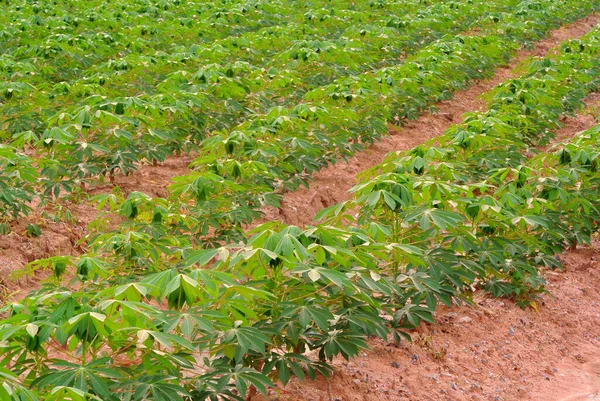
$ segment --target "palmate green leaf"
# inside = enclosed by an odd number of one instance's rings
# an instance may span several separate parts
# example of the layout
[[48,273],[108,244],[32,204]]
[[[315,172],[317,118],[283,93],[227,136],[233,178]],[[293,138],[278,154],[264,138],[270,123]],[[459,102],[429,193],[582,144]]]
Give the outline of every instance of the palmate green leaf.
[[385,320],[380,318],[381,308],[374,308],[370,309],[359,307],[354,308],[350,308],[344,318],[346,320],[350,323],[350,327],[354,330],[360,332],[366,336],[377,336],[383,339],[386,339],[390,331],[388,327],[388,322]]
[[463,221],[463,217],[457,213],[436,209],[432,209],[434,210],[430,210],[429,215],[433,223],[442,230],[446,230],[448,228],[454,228]]
[[110,358],[100,358],[92,361],[86,365],[80,365],[64,361],[54,361],[54,366],[59,369],[42,376],[33,381],[32,387],[36,387],[43,391],[48,388],[66,387],[75,389],[79,392],[97,394],[103,400],[115,400],[116,398],[109,388],[118,380],[123,378],[123,374],[119,369],[110,366]]
[[[231,396],[227,398],[231,399],[240,400],[245,399],[249,387],[253,386],[262,394],[266,396],[268,387],[274,387],[273,382],[264,374],[252,368],[239,364],[232,366],[228,363],[222,363],[226,360],[216,360],[213,364],[214,367],[212,371],[200,377],[201,381],[205,383],[206,389],[211,388],[221,394],[227,394],[227,384],[233,382],[240,396]],[[207,395],[215,393],[212,391],[206,391]],[[210,399],[213,400],[221,399],[211,397]]]
[[49,320],[54,323],[57,323],[68,320],[74,316],[77,310],[80,305],[79,301],[76,297],[71,294],[70,296],[65,296],[63,300],[56,306],[52,314],[50,315]]
[[273,251],[278,254],[287,257],[291,256],[294,254],[302,260],[306,260],[310,258],[310,254],[306,247],[296,238],[301,234],[301,230],[285,230],[289,232],[284,232],[279,239]]
[[153,274],[147,275],[140,281],[141,285],[145,286],[149,289],[148,294],[158,298],[164,294],[167,286],[178,274],[178,271],[174,269],[169,269]]
[[194,304],[196,300],[202,297],[203,293],[198,282],[194,279],[184,274],[178,274],[167,284],[163,296],[167,298],[171,308],[179,308],[183,307],[184,303],[190,306]]
[[291,255],[294,251],[295,247],[292,238],[289,234],[285,234],[281,236],[281,237],[274,250],[274,252],[286,257]]
[[[389,285],[387,281],[380,275],[372,271],[369,271],[368,274],[362,272],[359,276],[360,280],[357,284],[365,294],[374,293],[380,293],[388,296],[392,296],[392,290]],[[377,305],[376,298],[371,296],[368,296],[368,302],[373,305]]]
[[323,330],[328,330],[329,326],[330,326],[329,321],[334,319],[334,316],[329,309],[321,307],[315,306],[301,306],[297,311],[298,320],[300,324],[300,326],[304,329],[310,326],[310,325],[313,320],[319,328]]
[[43,399],[50,401],[84,401],[93,400],[100,401],[103,399],[94,395],[80,390],[80,389],[71,387],[63,386],[57,386],[52,390],[48,396]]
[[123,300],[131,302],[140,302],[142,298],[146,297],[148,293],[147,288],[139,283],[130,283],[117,287],[115,290],[115,300]]
[[108,267],[102,259],[95,257],[85,256],[80,258],[77,264],[77,274],[78,274],[84,277],[90,277],[94,278],[97,277],[106,278],[109,276]]
[[428,230],[431,228],[432,224],[440,229],[445,231],[449,228],[456,228],[459,223],[463,222],[463,216],[457,213],[434,208],[431,209],[420,207],[415,210],[408,212],[405,216],[405,221],[410,222],[419,221],[419,226],[424,230]]
[[169,332],[173,332],[178,327],[180,328],[183,335],[189,339],[192,339],[193,335],[196,331],[200,331],[209,334],[217,332],[211,319],[214,319],[214,313],[209,313],[198,307],[193,307],[184,312],[175,310],[170,310],[165,312],[166,316],[164,331]]
[[262,373],[266,375],[272,375],[273,371],[277,372],[277,377],[284,386],[289,382],[292,374],[302,380],[304,379],[305,375],[304,369],[310,370],[315,362],[303,355],[294,353],[288,353],[284,354],[272,353],[268,361],[263,366]]
[[516,225],[522,221],[531,226],[536,229],[539,225],[540,226],[544,228],[548,228],[549,226],[547,221],[544,217],[540,216],[532,215],[526,215],[524,216],[518,216],[511,219],[511,223]]
[[356,357],[361,349],[368,349],[368,345],[366,341],[366,337],[351,330],[331,330],[318,344],[320,347],[319,356],[321,360],[330,360],[336,355],[340,354],[347,360],[352,357]]
[[128,382],[124,383],[125,386],[129,386],[134,389],[133,396],[133,400],[138,401],[152,400],[155,401],[182,401],[185,397],[189,397],[190,395],[184,388],[177,384],[175,384],[176,378],[171,376],[153,375],[149,375],[147,376],[143,376],[136,381]]
[[[87,311],[76,315],[63,324],[58,330],[64,334],[63,342],[68,337],[74,335],[80,340],[84,342],[96,342],[104,338],[108,337],[109,334],[117,330],[118,326],[112,318],[107,319],[107,316],[101,313]],[[57,336],[62,337],[62,335],[57,334]]]
[[316,221],[327,220],[340,215],[347,209],[348,202],[341,202],[343,203],[338,203],[328,207],[319,210],[313,219]]
[[420,248],[414,245],[399,243],[388,243],[390,244],[385,244],[385,248],[390,250],[395,249],[393,250],[398,250],[402,252],[407,255],[422,256],[423,256],[423,250]]
[[[302,265],[298,265],[293,269],[293,273],[303,275],[305,273],[312,283],[321,280],[328,281],[341,288],[348,288],[353,287],[353,284],[345,273],[329,268],[321,266],[310,267]],[[342,257],[345,256],[337,253],[331,256],[340,264],[348,262]]]
[[11,372],[7,369],[3,367],[0,367],[0,399],[8,401],[38,401],[38,397],[31,391],[20,384],[18,378]]
[[379,242],[383,242],[387,240],[392,234],[391,228],[387,226],[375,221],[370,221],[368,227],[368,231],[372,238]]
[[[317,264],[319,265],[323,265],[323,264],[327,258],[326,253],[323,247],[318,245],[319,244],[310,244],[307,249],[313,252],[314,259]],[[315,270],[311,270],[311,272],[309,272],[309,276],[313,281],[317,281],[320,276],[319,274],[317,278],[314,278],[314,273],[310,274]]]
[[[288,365],[284,362],[286,361],[281,361],[277,364],[277,368],[279,372],[279,379],[284,386],[288,383],[291,376],[290,372],[290,368],[288,368]],[[300,372],[302,372],[301,368],[300,370],[299,368]]]
[[186,255],[184,259],[184,266],[188,267],[196,264],[200,267],[207,265],[217,254],[221,250],[217,249],[209,249],[207,250],[199,250],[193,251]]
[[184,338],[180,336],[168,333],[158,331],[148,330],[141,330],[149,336],[153,338],[158,343],[164,347],[168,349],[173,349],[181,347],[190,351],[194,349],[194,345]]
[[159,307],[143,302],[128,301],[109,298],[106,300],[99,303],[97,307],[107,315],[111,317],[118,316],[120,320],[118,330],[123,330],[128,328],[123,326],[123,323],[127,323],[133,327],[143,327],[148,325],[155,320],[160,320],[164,319],[163,312]]
[[337,286],[341,288],[348,288],[353,287],[353,284],[344,273],[331,269],[318,267],[317,269],[320,275],[326,279],[333,283]]
[[235,294],[240,296],[244,298],[250,302],[258,300],[256,299],[261,299],[265,300],[272,299],[275,297],[271,292],[258,288],[254,288],[250,286],[234,285],[227,288],[223,295],[226,296],[229,294],[233,295]]
[[223,344],[233,344],[235,347],[235,354],[233,358],[237,361],[241,360],[241,357],[249,351],[255,351],[264,355],[266,345],[270,344],[271,340],[257,328],[253,327],[236,327],[223,332]]
[[267,387],[271,387],[274,385],[269,378],[253,369],[247,368],[237,368],[234,374],[235,384],[240,394],[245,395],[247,394],[247,390],[249,385],[253,385],[260,393],[266,396],[267,394]]
[[404,307],[396,311],[394,315],[393,320],[395,324],[402,324],[402,327],[412,328],[413,327],[417,327],[420,323],[423,320],[429,323],[435,323],[432,313],[432,311],[428,308],[412,304],[406,304]]
[[399,205],[403,202],[402,201],[399,197],[394,194],[387,191],[383,191],[383,194],[384,200],[388,207],[392,210],[396,210],[398,205]]
[[139,368],[144,370],[146,372],[152,371],[163,372],[170,375],[179,376],[181,369],[194,369],[195,367],[196,361],[194,357],[191,353],[185,351],[176,353],[164,352],[154,349],[144,355],[143,363]]

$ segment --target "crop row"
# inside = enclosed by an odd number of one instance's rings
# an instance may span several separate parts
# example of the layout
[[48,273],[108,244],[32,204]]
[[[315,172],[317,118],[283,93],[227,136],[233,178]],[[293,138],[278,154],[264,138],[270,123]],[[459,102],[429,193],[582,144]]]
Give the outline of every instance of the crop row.
[[[600,125],[581,134],[570,142],[536,155],[534,146],[547,143],[560,115],[578,109],[585,94],[599,86],[600,28],[582,38],[563,43],[555,56],[531,61],[526,75],[510,80],[490,92],[489,110],[468,116],[463,123],[447,131],[439,140],[394,157],[379,168],[381,175],[372,176],[355,190],[355,199],[322,212],[329,223],[303,229],[271,223],[257,228],[244,243],[233,243],[206,250],[182,227],[184,215],[165,201],[134,193],[121,206],[111,197],[105,198],[130,219],[118,231],[99,234],[89,242],[90,253],[79,257],[56,257],[32,263],[31,269],[50,268],[58,280],[69,268],[75,272],[76,290],[50,283],[24,301],[4,307],[5,318],[0,324],[0,343],[4,353],[4,389],[25,399],[70,394],[77,399],[94,396],[104,400],[144,399],[169,400],[214,398],[242,399],[252,387],[264,393],[275,379],[285,384],[293,374],[302,378],[329,371],[326,362],[336,355],[352,358],[366,345],[365,336],[399,337],[423,320],[431,322],[436,305],[468,302],[474,286],[481,286],[498,295],[513,295],[523,303],[532,302],[542,283],[537,266],[559,266],[553,254],[576,242],[585,242],[598,225],[600,185],[597,173],[600,141]],[[305,350],[316,350],[319,361],[305,357]],[[505,164],[493,164],[496,159],[506,160]],[[52,344],[52,359],[46,352]]]
[[[325,87],[311,95],[319,106],[301,102],[295,107],[274,107],[268,113],[244,122],[232,131],[225,130],[200,143],[203,154],[195,162],[199,172],[178,178],[173,189],[174,197],[191,204],[190,209],[202,220],[192,230],[202,236],[216,229],[216,238],[236,236],[240,226],[258,216],[260,207],[265,204],[277,205],[280,192],[307,182],[311,173],[336,160],[350,155],[365,142],[370,142],[386,132],[386,120],[413,118],[434,102],[448,98],[454,90],[463,88],[466,81],[483,77],[505,61],[518,42],[540,37],[562,18],[568,20],[579,16],[568,2],[560,5],[549,2],[540,8],[525,2],[512,13],[498,14],[489,32],[501,32],[497,35],[447,37],[425,47],[400,65],[353,77],[344,87],[339,82]],[[109,99],[99,96],[89,97],[87,106],[77,107],[70,113],[60,113],[48,119],[51,125],[39,138],[32,130],[15,135],[17,145],[35,141],[42,147],[45,157],[39,158],[39,186],[44,196],[58,196],[62,192],[71,193],[94,177],[112,174],[117,170],[127,173],[135,169],[140,160],[162,161],[174,147],[188,151],[196,148],[182,137],[188,136],[190,124],[184,118],[168,132],[155,126],[166,114],[175,118],[187,115],[197,120],[196,109],[208,107],[213,99],[193,92],[173,92],[171,87],[164,95]],[[27,193],[6,191],[5,210],[24,211],[33,194],[32,175],[22,182]],[[233,106],[221,105],[214,110],[215,119],[224,117]],[[522,26],[520,22],[533,16],[536,22]],[[590,12],[594,6],[590,4],[583,12]]]
[[[504,234],[471,236],[468,229],[458,230],[459,220],[439,211],[432,223],[460,243],[453,252],[424,252],[420,247],[399,243],[382,243],[361,228],[348,230],[325,226],[301,230],[297,228],[265,229],[250,239],[249,245],[189,252],[182,258],[164,259],[153,266],[162,270],[137,278],[122,270],[128,267],[115,260],[84,256],[75,263],[83,287],[79,292],[50,287],[24,302],[4,309],[12,315],[0,324],[6,360],[19,360],[19,365],[6,364],[13,372],[5,371],[5,389],[33,401],[38,393],[78,391],[82,400],[94,394],[104,400],[127,399],[132,394],[153,399],[202,399],[211,395],[235,399],[236,394],[245,394],[251,385],[264,392],[274,379],[286,384],[292,374],[303,377],[329,371],[324,361],[338,354],[351,358],[366,346],[365,335],[401,336],[404,328],[418,325],[421,320],[432,321],[429,293],[451,305],[453,300],[442,295],[452,288],[444,279],[459,283],[465,292],[458,299],[467,299],[474,276],[487,277],[490,268],[476,269],[467,276],[458,267],[488,264],[500,271],[528,273],[536,268],[518,259],[539,243],[562,246],[562,238],[550,238],[547,232],[568,227],[597,228],[600,187],[597,174],[600,140],[600,125],[566,143],[528,160],[519,167],[531,171],[527,178],[510,177],[500,186],[489,189],[479,220],[503,220]],[[32,392],[29,398],[17,376],[34,365],[41,375],[26,382]],[[45,357],[44,345],[53,338],[59,343],[62,362]],[[302,355],[306,349],[318,350],[321,361],[314,361]],[[428,266],[427,272],[402,266],[407,259],[417,266]],[[488,290],[502,292],[502,283],[488,282]],[[216,257],[218,261],[209,269],[197,269]],[[474,212],[464,213],[459,221],[470,221]],[[533,205],[538,210],[531,211],[530,198],[544,200]],[[53,268],[59,277],[61,264],[54,260]],[[482,254],[475,251],[475,246],[491,248]],[[499,203],[507,197],[514,199],[510,205]],[[522,285],[531,284],[526,273]],[[123,276],[109,280],[117,271]],[[543,255],[534,262],[544,264]]]
[[[507,38],[501,33],[496,35],[476,36],[458,36],[437,41],[407,59],[402,65],[357,77],[364,82],[361,88],[340,89],[330,94],[330,100],[319,98],[315,104],[303,103],[291,108],[277,108],[240,125],[236,130],[206,139],[202,144],[203,153],[192,164],[198,171],[175,179],[170,202],[185,202],[195,215],[210,217],[207,225],[205,220],[196,228],[190,227],[191,231],[204,235],[214,229],[219,237],[222,229],[228,232],[256,217],[263,204],[278,205],[278,196],[283,191],[308,182],[312,173],[337,160],[350,155],[364,143],[371,142],[387,132],[386,120],[414,118],[419,112],[432,106],[437,101],[451,97],[453,91],[463,88],[472,80],[489,76],[496,66],[504,64],[517,45],[515,37]],[[529,18],[535,15],[536,27],[523,31],[521,39],[543,36],[559,16],[575,18],[575,14],[556,9],[549,3],[550,11],[544,8],[528,11]],[[506,25],[498,22],[498,32],[504,32],[516,22],[506,15]],[[513,18],[520,18],[521,8]]]
[[[560,116],[579,109],[586,94],[598,89],[600,65],[597,60],[600,50],[598,28],[584,39],[571,41],[562,45],[559,56],[537,60],[530,65],[527,75],[507,81],[488,94],[490,101],[488,111],[467,114],[463,123],[450,128],[441,136],[420,147],[394,156],[365,176],[364,182],[355,187],[353,200],[322,211],[320,215],[329,224],[354,222],[363,228],[375,226],[382,230],[378,241],[430,242],[435,244],[429,252],[432,256],[424,270],[430,270],[452,255],[459,254],[476,259],[453,267],[451,272],[436,271],[436,281],[457,285],[457,277],[488,276],[487,287],[497,295],[514,295],[528,301],[530,294],[525,287],[535,292],[542,284],[535,265],[557,266],[554,255],[563,249],[577,243],[588,243],[596,225],[589,225],[589,204],[581,194],[570,195],[560,189],[563,177],[543,176],[549,171],[542,168],[536,171],[527,165],[527,159],[537,152],[536,148],[547,144],[553,137],[552,131],[560,126]],[[536,191],[522,188],[532,177],[541,177]],[[544,205],[560,196],[562,209],[547,209]],[[586,214],[581,223],[573,224],[579,214]],[[564,220],[569,214],[571,223],[565,225]],[[430,294],[431,302],[441,294]],[[348,215],[353,210],[359,211],[356,215]]]
[[[369,13],[343,9],[343,4],[339,4],[331,13],[339,12],[343,17],[332,17],[336,24],[311,24],[303,18],[299,21],[289,21],[283,26],[268,27],[267,31],[260,30],[240,36],[233,36],[224,41],[212,41],[187,45],[178,40],[176,49],[166,51],[159,46],[173,43],[173,35],[159,36],[148,42],[156,47],[143,46],[139,43],[140,33],[115,31],[114,26],[124,25],[101,22],[99,26],[110,27],[109,39],[94,26],[69,27],[83,35],[90,35],[90,38],[70,36],[68,32],[48,36],[44,33],[28,35],[29,44],[16,41],[14,48],[9,47],[4,59],[5,71],[10,77],[4,89],[13,96],[17,94],[24,96],[29,88],[41,87],[35,101],[42,104],[55,99],[55,106],[69,104],[87,92],[104,93],[117,89],[125,96],[138,94],[140,86],[148,91],[169,71],[176,67],[198,69],[224,59],[233,59],[253,64],[255,68],[261,68],[277,54],[286,50],[301,47],[302,39],[324,40],[323,47],[332,47],[325,38],[332,34],[336,35],[340,29],[358,22],[365,24],[382,17],[387,13],[407,14],[406,18],[416,17],[417,12],[423,13],[424,4],[403,3],[390,5],[384,10],[376,8]],[[436,4],[424,14],[438,17],[451,7],[440,8]],[[389,28],[388,40],[395,40],[401,37],[398,29]],[[41,47],[55,49],[52,57],[39,53]],[[285,14],[301,17],[302,13],[287,10]],[[431,23],[437,20],[423,17],[425,23]],[[47,90],[48,81],[54,84]],[[354,21],[352,15],[363,20]],[[453,23],[446,21],[446,28]],[[92,48],[96,49],[95,53],[88,52]],[[177,37],[183,34],[177,29]],[[73,68],[64,68],[73,63]],[[31,74],[35,67],[37,74]],[[281,38],[277,43],[273,38]],[[353,49],[349,45],[347,51]],[[133,82],[137,85],[127,85]]]
[[[155,62],[141,62],[136,74],[130,69],[113,71],[118,82],[110,84],[110,74],[98,75],[69,83],[52,76],[54,72],[39,66],[37,57],[19,66],[8,58],[4,60],[3,71],[12,77],[3,85],[8,100],[3,111],[8,117],[3,124],[7,134],[12,136],[17,148],[32,143],[39,148],[38,163],[43,197],[73,192],[86,183],[118,170],[127,174],[136,169],[139,161],[161,161],[175,149],[186,151],[195,149],[196,138],[204,136],[201,127],[214,129],[230,119],[250,111],[248,100],[258,99],[252,108],[282,97],[285,92],[283,86],[295,87],[294,91],[303,91],[304,85],[298,85],[302,74],[274,76],[271,68],[267,71],[243,62],[220,66],[209,66],[194,73],[182,70],[167,75],[154,94],[150,94],[112,98],[98,94],[87,96],[101,86],[111,87],[107,94],[118,90],[122,93],[124,82],[131,80],[144,87],[150,86],[150,82],[142,83],[139,76],[161,76],[160,67],[172,63],[171,59],[158,57],[156,72],[149,72]],[[403,38],[398,46],[401,51],[406,51],[446,32],[467,27],[473,21],[486,15],[488,4],[462,6],[452,3],[437,3],[408,25],[400,22],[385,35],[387,40],[401,32]],[[16,197],[7,190],[7,208],[24,211],[33,194],[31,180],[26,180],[27,196]],[[330,118],[330,129],[337,130],[336,120],[342,122],[342,128],[349,124],[356,124],[359,116],[355,115],[347,122],[343,121],[353,114],[350,110],[342,110]],[[336,60],[336,47],[322,42],[310,42],[311,46],[324,46],[321,54],[333,53],[334,69],[340,69],[352,56]],[[374,36],[378,50],[372,57],[380,57],[390,50],[380,46],[381,38]],[[71,53],[59,53],[61,63],[65,58],[80,62],[81,57]],[[330,62],[319,60],[311,67],[315,71]],[[35,89],[35,84],[41,88],[33,92],[33,96],[27,96],[27,88]],[[75,104],[71,107],[67,106],[70,102],[65,96],[74,96]],[[305,67],[304,77],[311,76],[311,68]],[[48,80],[57,82],[49,88],[44,84]],[[511,4],[498,4],[499,11]],[[359,124],[352,130],[359,131],[365,128]],[[77,97],[85,97],[84,103],[77,103]],[[319,54],[321,48],[313,48],[314,54]],[[368,43],[372,34],[361,40]],[[34,81],[21,81],[27,76]],[[56,111],[53,104],[62,105]],[[280,107],[271,108],[275,114]],[[308,150],[304,158],[312,156]],[[120,47],[110,42],[109,47]],[[411,18],[410,14],[405,17],[406,22]],[[74,41],[69,47],[78,45]],[[23,157],[15,153],[14,158]],[[246,47],[253,43],[246,41]],[[93,87],[82,88],[89,84]],[[13,204],[20,199],[20,204]]]
[[[209,84],[206,92],[228,93],[227,89],[216,89],[220,87],[237,86],[241,88],[248,86],[272,86],[273,75],[289,75],[288,80],[295,79],[295,86],[304,87],[297,78],[297,73],[284,68],[290,62],[292,68],[300,67],[289,53],[308,51],[314,56],[322,53],[319,58],[325,58],[318,65],[319,69],[328,68],[328,58],[332,58],[337,69],[341,71],[345,62],[354,65],[363,64],[368,68],[372,63],[358,63],[365,60],[363,54],[372,54],[369,60],[380,60],[386,57],[398,58],[399,54],[391,48],[383,46],[382,39],[393,42],[400,53],[419,47],[436,37],[457,29],[463,29],[484,13],[486,9],[481,3],[464,8],[458,5],[439,3],[425,11],[419,10],[419,18],[409,13],[404,18],[411,23],[401,29],[390,27],[383,38],[372,35],[359,36],[360,40],[344,37],[337,42],[323,39],[323,30],[317,28],[308,36],[305,25],[285,25],[290,31],[264,33],[253,39],[246,38],[241,53],[251,55],[251,60],[230,51],[240,49],[240,43],[217,44],[229,52],[218,57],[228,59],[235,58],[239,62],[217,65],[203,53],[218,53],[215,49],[195,50],[189,52],[193,56],[183,64],[176,55],[133,52],[130,56],[139,58],[117,69],[114,62],[107,66],[97,61],[90,67],[93,71],[76,71],[85,78],[73,81],[52,79],[56,86],[48,91],[43,90],[31,101],[37,104],[45,104],[48,96],[62,106],[76,100],[63,95],[82,96],[82,86],[93,83],[103,83],[89,88],[102,94],[118,89],[122,97],[139,93],[140,86],[152,94],[157,93],[149,88],[166,78],[159,88],[163,89],[189,81],[181,78],[187,76],[195,76],[195,80],[176,90],[184,90],[192,86],[197,86],[204,81]],[[13,83],[23,88],[36,86],[36,82],[50,78],[43,74],[28,74],[35,65],[30,64],[24,72],[9,63],[6,70],[22,79]],[[274,35],[286,40],[285,44],[277,45],[270,40]],[[74,55],[67,53],[60,55],[62,59],[79,59]],[[508,8],[511,2],[500,3],[499,10]],[[183,69],[165,75],[165,71],[172,71],[176,65]],[[310,76],[315,75],[316,70],[304,74]],[[135,88],[125,83],[136,82]],[[245,79],[227,80],[233,77],[240,77]],[[42,65],[39,69],[44,70],[49,65]],[[35,81],[21,81],[26,77]],[[302,63],[302,68],[307,69],[307,63]],[[305,40],[311,36],[318,40]],[[282,91],[281,84],[274,87]],[[229,92],[235,93],[235,89],[229,88]],[[63,113],[70,114],[68,107]],[[283,74],[277,71],[284,67]],[[219,80],[222,85],[213,85]],[[242,90],[241,96],[248,95]]]
[[[198,54],[183,63],[178,56],[166,54],[147,54],[131,53],[129,63],[124,57],[118,66],[112,61],[91,64],[90,71],[78,71],[81,78],[72,81],[51,79],[55,82],[50,88],[36,82],[49,80],[44,74],[24,75],[34,81],[7,81],[5,90],[13,98],[17,92],[20,98],[25,98],[29,87],[33,96],[11,109],[7,107],[9,113],[18,112],[19,116],[8,120],[7,133],[13,135],[30,130],[40,138],[45,128],[51,129],[57,121],[35,113],[22,113],[24,107],[44,105],[47,115],[75,116],[85,105],[94,110],[98,98],[102,97],[105,103],[122,106],[119,112],[135,119],[137,114],[151,108],[164,112],[139,122],[143,127],[131,127],[138,130],[149,124],[155,129],[169,130],[178,140],[187,136],[198,137],[201,133],[177,132],[178,128],[191,123],[197,131],[210,131],[231,125],[248,113],[262,111],[277,105],[289,98],[296,103],[305,91],[315,87],[311,80],[324,81],[326,75],[334,76],[351,74],[354,68],[367,69],[389,56],[391,64],[398,62],[399,52],[405,52],[428,43],[436,37],[464,29],[483,15],[488,6],[482,3],[476,6],[470,5],[468,11],[460,7],[442,5],[427,11],[426,16],[406,29],[391,28],[384,39],[395,43],[394,50],[384,46],[381,37],[370,35],[353,39],[345,37],[335,40],[306,40],[306,32],[299,28],[294,32],[281,32],[290,48],[282,48],[280,53],[272,54],[273,46],[268,36],[245,42],[245,53],[253,54],[252,61],[228,53],[219,58],[237,58],[235,63],[213,63],[203,54]],[[298,52],[310,52],[309,60],[296,61]],[[97,121],[90,121],[90,130],[106,129]],[[184,120],[173,129],[174,120]],[[190,99],[204,99],[200,105]],[[184,96],[172,97],[174,93],[183,92]],[[15,75],[14,66],[10,66],[11,75]],[[511,1],[507,1],[503,8],[509,8]],[[140,95],[140,87],[145,94]]]
[[[19,113],[5,121],[7,133],[12,134],[15,146],[21,147],[33,142],[39,149],[40,186],[43,197],[73,192],[86,183],[108,174],[112,175],[117,170],[126,173],[136,169],[139,160],[162,161],[173,149],[188,151],[197,148],[190,139],[202,134],[197,127],[210,126],[216,128],[230,117],[251,110],[240,102],[247,98],[261,98],[258,93],[248,95],[247,88],[268,92],[270,97],[280,98],[284,92],[281,79],[298,90],[297,80],[287,77],[275,78],[262,70],[245,63],[236,63],[228,66],[205,68],[193,74],[182,71],[168,75],[158,87],[158,94],[113,98],[97,95],[87,97],[84,104],[53,111],[43,98],[49,92],[41,91],[26,102],[10,100],[5,107],[5,114]],[[274,167],[275,171],[283,170],[276,179],[304,170],[310,172],[337,158],[353,152],[354,147],[348,141],[348,137],[357,137],[357,133],[368,130],[369,120],[351,110],[352,105],[335,106],[331,109],[306,107],[301,104],[291,109],[293,119],[302,123],[304,130],[319,129],[314,135],[321,139],[317,145],[305,139],[284,139],[283,149],[271,149],[263,153],[269,158],[266,168],[273,168],[269,163],[288,158],[286,164]],[[394,32],[403,32],[404,36],[400,49],[408,50],[416,32],[422,31],[423,26],[431,26],[427,31],[431,38],[444,32],[468,26],[472,20],[482,17],[494,23],[486,14],[488,6],[481,3],[468,5],[469,11],[458,5],[439,3],[408,27],[394,28]],[[23,211],[33,195],[33,184],[29,176],[22,182],[28,195],[19,197],[6,191],[6,208]],[[268,118],[266,122],[255,121],[245,124],[253,131],[272,132],[278,128],[261,125],[272,125],[270,120],[285,121],[291,117],[282,114],[282,107],[275,107],[261,119]],[[60,82],[55,84],[64,88],[57,92],[52,88],[49,93],[63,106],[67,101],[60,96],[61,90],[70,94],[72,85]],[[210,151],[220,142],[218,134],[202,144]],[[288,146],[284,142],[289,142],[296,149],[292,158],[280,155]],[[376,121],[376,136],[385,130],[384,121]],[[9,65],[4,70],[16,76],[24,76]],[[413,66],[425,57],[415,56],[409,63]],[[510,2],[498,3],[497,9],[508,6]],[[135,76],[124,75],[119,78],[137,80]],[[35,111],[23,111],[32,105],[36,105]],[[327,157],[323,158],[323,147],[328,148]],[[235,138],[227,142],[227,147],[235,144]],[[340,131],[337,139],[329,133]],[[318,69],[323,63],[313,64],[313,69]],[[186,75],[192,75],[192,81],[186,81]],[[379,55],[385,54],[386,49],[380,49]],[[433,23],[437,18],[442,21],[437,25]],[[41,114],[50,115],[42,121]],[[242,217],[239,221],[247,221],[249,217]],[[242,97],[235,101],[236,92]],[[117,85],[112,89],[117,90],[123,86]],[[422,36],[421,45],[427,42]],[[304,72],[310,76],[310,68]],[[311,166],[310,159],[316,159]]]

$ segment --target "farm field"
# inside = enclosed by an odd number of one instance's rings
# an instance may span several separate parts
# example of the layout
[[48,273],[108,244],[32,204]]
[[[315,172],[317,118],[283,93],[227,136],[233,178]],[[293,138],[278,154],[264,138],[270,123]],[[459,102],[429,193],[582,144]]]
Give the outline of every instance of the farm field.
[[580,0],[499,0],[247,1],[124,0],[116,2],[9,1],[3,5],[0,22],[0,400],[448,400],[594,399],[600,395],[600,313],[598,257],[600,124],[600,2]]

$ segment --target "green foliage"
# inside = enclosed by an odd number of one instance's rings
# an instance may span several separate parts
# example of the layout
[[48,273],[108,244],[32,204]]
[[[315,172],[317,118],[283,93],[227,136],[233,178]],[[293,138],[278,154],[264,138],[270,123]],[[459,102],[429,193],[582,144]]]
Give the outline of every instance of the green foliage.
[[26,232],[27,236],[32,237],[37,237],[41,236],[42,232],[40,227],[38,225],[34,224],[28,224],[26,227]]
[[[518,47],[541,38],[552,28],[598,9],[595,1],[468,1],[286,2],[282,1],[188,2],[170,0],[110,3],[93,1],[78,9],[46,2],[12,2],[1,17],[5,51],[0,57],[1,133],[0,158],[0,217],[10,219],[28,213],[31,201],[49,202],[135,171],[141,163],[160,163],[173,153],[194,153],[191,173],[175,178],[165,199],[133,191],[123,198],[118,190],[94,197],[99,209],[123,218],[115,230],[106,230],[97,222],[86,242],[86,253],[75,257],[57,256],[32,262],[21,274],[48,269],[53,279],[23,300],[0,307],[0,398],[10,400],[242,400],[255,391],[265,394],[276,383],[330,373],[333,357],[355,358],[371,335],[399,341],[422,322],[432,322],[436,306],[469,303],[474,288],[482,288],[497,296],[511,296],[524,306],[544,289],[538,266],[559,267],[554,255],[571,244],[588,242],[598,226],[598,127],[539,155],[534,148],[549,143],[562,115],[578,110],[585,95],[598,87],[600,74],[598,29],[580,39],[564,42],[553,56],[529,61],[522,76],[507,81],[487,94],[488,110],[469,114],[438,139],[390,157],[354,187],[352,200],[321,211],[322,224],[304,228],[268,222],[247,233],[244,226],[259,217],[263,205],[278,207],[282,192],[308,184],[312,174],[385,135],[388,122],[405,123],[506,63]],[[31,237],[42,233],[33,223],[26,228]],[[480,28],[477,35],[458,34],[474,26]]]
[[38,175],[31,159],[14,148],[6,145],[0,144],[0,217],[16,217],[21,214],[26,215],[31,209],[29,203],[35,198],[35,186]]

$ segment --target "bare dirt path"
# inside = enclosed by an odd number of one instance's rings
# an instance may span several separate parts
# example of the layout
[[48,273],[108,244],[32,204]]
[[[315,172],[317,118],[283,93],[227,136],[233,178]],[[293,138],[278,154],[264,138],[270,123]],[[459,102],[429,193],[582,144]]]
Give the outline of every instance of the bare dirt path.
[[284,195],[281,208],[264,208],[265,216],[260,222],[280,220],[287,224],[302,225],[311,224],[316,213],[323,208],[350,199],[349,189],[355,186],[357,175],[361,172],[381,163],[386,155],[391,152],[410,149],[440,135],[450,126],[461,121],[461,117],[463,113],[484,109],[487,105],[481,98],[482,94],[509,78],[516,76],[520,72],[519,65],[529,57],[544,56],[560,42],[581,36],[590,31],[600,20],[600,15],[594,15],[553,31],[549,37],[537,43],[533,49],[520,49],[510,65],[499,68],[493,78],[475,83],[470,88],[456,93],[453,99],[439,103],[437,114],[428,113],[400,128],[391,127],[391,135],[363,151],[359,152],[346,163],[341,162],[327,168],[314,175],[314,179],[309,188],[302,188]]

